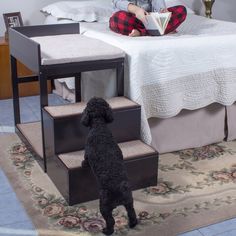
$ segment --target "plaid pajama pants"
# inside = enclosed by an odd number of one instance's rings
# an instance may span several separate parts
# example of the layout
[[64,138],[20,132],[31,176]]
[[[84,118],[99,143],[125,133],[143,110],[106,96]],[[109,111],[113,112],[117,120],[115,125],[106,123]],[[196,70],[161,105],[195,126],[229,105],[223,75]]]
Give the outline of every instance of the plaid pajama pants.
[[[143,24],[140,20],[136,18],[134,14],[124,11],[118,11],[113,14],[110,19],[109,24],[111,30],[117,33],[119,33],[125,35],[129,35],[133,29],[137,29],[141,34],[143,36],[148,35],[148,33],[145,28]],[[169,22],[165,31],[165,35],[175,30],[185,19],[187,15],[187,12],[185,7],[180,5],[168,8],[168,11],[172,12],[171,18]]]

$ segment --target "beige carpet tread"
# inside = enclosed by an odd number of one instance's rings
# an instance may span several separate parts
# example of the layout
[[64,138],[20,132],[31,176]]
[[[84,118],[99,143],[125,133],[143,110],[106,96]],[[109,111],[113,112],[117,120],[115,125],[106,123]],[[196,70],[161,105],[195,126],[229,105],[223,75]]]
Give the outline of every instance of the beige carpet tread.
[[[37,154],[41,157],[43,157],[41,126],[41,122],[31,122],[33,123],[18,124],[17,126],[18,128],[31,145]],[[139,140],[135,140],[133,141],[119,143],[119,145],[122,151],[125,160],[126,159],[130,159],[142,156],[149,155],[156,153],[156,152],[153,148]],[[81,166],[81,163],[84,158],[84,150],[80,151],[72,152],[69,153],[61,154],[58,156],[64,163],[68,168],[76,168]]]
[[[74,115],[81,114],[85,108],[86,107],[86,103],[84,102],[79,102],[81,103],[77,103],[62,105],[52,106],[48,106],[44,108],[51,116],[56,117],[60,117]],[[110,105],[112,109],[117,109],[134,107],[140,106],[138,104],[132,101],[127,98],[123,97],[112,97],[114,98],[107,99],[107,101]]]
[[126,55],[121,49],[110,44],[108,44],[100,40],[93,38],[87,37],[81,34],[61,34],[57,35],[33,37],[31,39],[35,41],[40,44],[42,59],[41,61],[42,65],[48,65],[66,63],[79,62],[83,62],[101,60],[108,60],[118,58],[122,58]]
[[[122,151],[124,158],[124,160],[131,159],[139,157],[149,155],[157,153],[156,152],[153,148],[139,140],[135,140],[133,141],[119,143],[119,145]],[[81,167],[81,163],[84,159],[84,150],[80,150],[82,151],[79,151],[68,153],[58,155],[59,159],[69,168],[76,168]]]
[[17,126],[18,128],[27,140],[31,145],[36,153],[41,157],[43,157],[42,139],[41,127],[41,123],[39,122],[33,122],[31,123],[18,124]]

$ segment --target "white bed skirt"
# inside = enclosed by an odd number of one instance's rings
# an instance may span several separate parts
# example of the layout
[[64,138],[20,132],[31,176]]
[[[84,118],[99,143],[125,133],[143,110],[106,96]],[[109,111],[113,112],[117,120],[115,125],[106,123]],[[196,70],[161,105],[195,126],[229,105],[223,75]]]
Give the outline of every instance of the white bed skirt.
[[[89,72],[83,72],[82,75],[81,84],[82,88],[81,93],[82,99],[83,101],[87,101],[92,97],[94,96],[106,98],[110,98],[116,96],[116,70],[114,69],[110,69],[106,70],[102,70]],[[62,78],[64,79],[59,79],[54,81],[56,89],[55,93],[59,93],[63,98],[68,100],[72,102],[74,102],[74,94],[73,96],[74,88],[74,78]]]

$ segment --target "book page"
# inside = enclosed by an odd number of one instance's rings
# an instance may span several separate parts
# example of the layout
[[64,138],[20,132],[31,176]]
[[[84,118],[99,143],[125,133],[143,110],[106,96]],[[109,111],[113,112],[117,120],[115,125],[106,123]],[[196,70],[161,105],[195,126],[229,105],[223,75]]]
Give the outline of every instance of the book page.
[[[163,35],[167,26],[168,23],[171,16],[171,12],[161,13],[156,12],[152,12],[146,16],[147,22],[144,23],[145,28],[150,32],[148,33],[153,32],[155,33],[153,34],[156,35]],[[157,32],[156,32],[153,31],[159,31]],[[153,35],[152,33],[150,34]]]
[[160,29],[160,33],[163,34],[164,34],[164,32],[166,28],[171,16],[171,12],[160,13],[156,12],[153,12],[149,14],[151,15],[155,18],[158,23]]
[[155,30],[160,28],[158,20],[151,15],[152,14],[150,14],[146,16],[147,21],[148,22],[144,23],[145,28],[149,30]]
[[164,28],[165,28],[166,18],[162,16],[160,16],[159,20],[160,18],[161,27]]

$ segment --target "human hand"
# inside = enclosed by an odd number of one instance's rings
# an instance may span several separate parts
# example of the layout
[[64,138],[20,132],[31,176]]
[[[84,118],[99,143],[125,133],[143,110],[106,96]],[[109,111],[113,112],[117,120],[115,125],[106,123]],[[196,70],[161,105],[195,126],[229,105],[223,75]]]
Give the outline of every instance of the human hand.
[[164,13],[169,12],[168,9],[162,9],[161,8],[160,13]]
[[144,23],[146,23],[147,22],[146,15],[148,15],[148,11],[147,13],[143,8],[138,7],[135,12],[135,14],[136,18],[143,22]]

